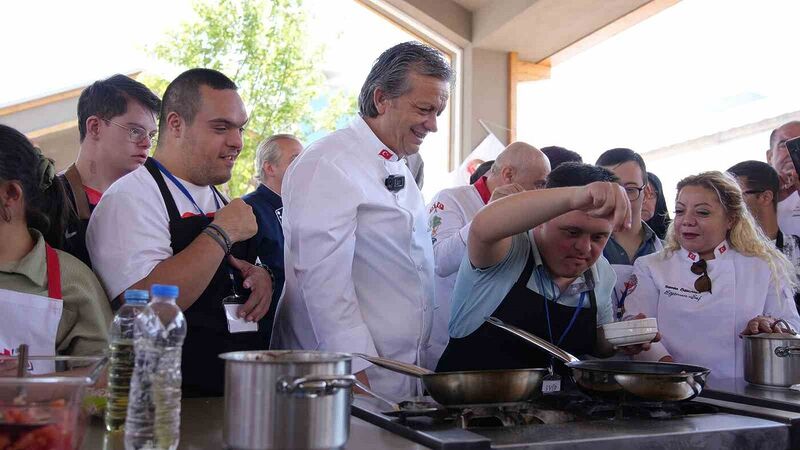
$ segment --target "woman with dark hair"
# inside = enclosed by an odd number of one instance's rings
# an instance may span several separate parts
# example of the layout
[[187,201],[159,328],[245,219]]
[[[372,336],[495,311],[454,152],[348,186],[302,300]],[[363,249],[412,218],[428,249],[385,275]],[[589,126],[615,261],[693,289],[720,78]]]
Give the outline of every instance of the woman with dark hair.
[[[68,254],[54,248],[60,246],[63,236],[67,201],[62,184],[56,176],[53,161],[43,156],[23,134],[8,126],[0,125],[0,352],[7,354],[14,351],[20,344],[28,344],[31,355],[84,355],[101,354],[107,346],[107,329],[112,317],[107,298],[96,277],[82,262]],[[54,371],[53,363],[36,361],[32,366],[32,373],[45,373]]]
[[667,207],[661,181],[655,174],[648,172],[648,186],[645,192],[645,197],[642,210],[642,218],[661,240],[665,239],[667,229],[671,221]]

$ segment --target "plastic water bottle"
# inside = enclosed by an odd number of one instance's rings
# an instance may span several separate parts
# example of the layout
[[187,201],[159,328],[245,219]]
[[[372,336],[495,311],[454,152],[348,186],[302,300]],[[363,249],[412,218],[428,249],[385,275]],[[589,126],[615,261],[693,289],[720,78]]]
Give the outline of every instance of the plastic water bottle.
[[127,412],[131,377],[134,370],[134,320],[145,309],[149,296],[147,291],[141,290],[129,290],[124,293],[125,303],[116,314],[110,328],[109,335],[109,355],[110,361],[108,375],[107,404],[105,414],[105,423],[107,431],[119,431],[123,429]]
[[182,344],[186,334],[186,321],[176,302],[179,293],[177,286],[153,285],[151,289],[151,302],[136,319],[134,328],[135,368],[132,380],[125,429],[125,449],[150,449],[173,450],[178,447],[180,426],[181,377],[181,356]]

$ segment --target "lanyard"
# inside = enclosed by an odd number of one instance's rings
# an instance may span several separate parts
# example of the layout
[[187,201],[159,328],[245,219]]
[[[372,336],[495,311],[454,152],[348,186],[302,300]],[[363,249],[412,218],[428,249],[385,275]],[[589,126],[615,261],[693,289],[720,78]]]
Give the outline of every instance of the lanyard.
[[[174,175],[159,162],[154,159],[152,159],[158,168],[183,194],[194,206],[202,216],[207,216],[199,206],[185,187]],[[234,275],[230,265],[226,261],[226,267],[229,274],[229,277],[232,283],[234,295],[238,297],[238,293],[236,291]],[[209,186],[212,192],[212,196],[214,199],[217,210],[220,206],[215,190]]]
[[[586,292],[582,292],[580,296],[578,305],[569,323],[560,336],[557,343],[554,340],[552,330],[548,304],[549,302],[545,295],[542,295],[545,305],[546,317],[550,342],[555,344],[556,346],[560,346],[563,340],[572,328],[582,308],[586,296]],[[555,297],[555,286],[551,279],[550,281],[551,287],[554,299]],[[539,286],[542,286],[541,281]],[[539,273],[539,274],[541,278],[541,273]]]
[[[201,215],[204,216],[206,215],[196,202],[192,196],[183,184],[167,169],[157,160],[153,159],[154,162],[160,171],[173,183],[194,206]],[[213,189],[209,186],[212,192],[212,196],[215,202],[217,209],[221,208],[216,194]]]

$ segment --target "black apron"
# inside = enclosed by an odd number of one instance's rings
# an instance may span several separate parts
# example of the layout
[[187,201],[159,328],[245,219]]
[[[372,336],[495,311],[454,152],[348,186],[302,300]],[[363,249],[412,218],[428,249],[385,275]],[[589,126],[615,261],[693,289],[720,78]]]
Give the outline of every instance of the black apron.
[[[187,322],[188,328],[182,351],[182,393],[184,397],[197,397],[220,396],[224,395],[224,361],[217,357],[224,352],[268,349],[272,325],[269,314],[258,322],[260,329],[256,332],[236,333],[232,334],[228,331],[222,299],[232,294],[232,287],[227,268],[227,262],[223,260],[206,288],[197,300],[184,312]],[[181,217],[171,193],[162,174],[149,157],[145,166],[157,183],[169,215],[169,229],[173,254],[179,253],[192,243],[207,225],[213,222],[211,218],[204,216]],[[257,250],[252,239],[232,245],[231,255],[251,263],[255,262]],[[227,204],[224,198],[212,187],[223,203]],[[240,295],[247,295],[245,290],[240,289]],[[238,276],[240,271],[234,269],[234,273]],[[273,309],[276,305],[272,304],[269,308]]]
[[[551,359],[549,354],[515,336],[488,323],[483,323],[478,329],[469,335],[462,338],[451,338],[436,368],[436,372],[529,368],[549,367]],[[528,258],[525,268],[519,278],[492,315],[509,324],[514,325],[545,339],[549,338],[545,306],[547,301],[554,342],[557,341],[570,322],[576,309],[547,300],[541,295],[527,288],[527,284],[535,267],[535,260],[532,251]],[[559,346],[573,355],[583,355],[593,353],[596,341],[597,311],[596,299],[593,289],[588,293],[590,308],[580,308],[572,328]],[[565,367],[557,359],[554,365],[557,372],[566,373]],[[584,276],[591,277],[591,272],[587,271]]]

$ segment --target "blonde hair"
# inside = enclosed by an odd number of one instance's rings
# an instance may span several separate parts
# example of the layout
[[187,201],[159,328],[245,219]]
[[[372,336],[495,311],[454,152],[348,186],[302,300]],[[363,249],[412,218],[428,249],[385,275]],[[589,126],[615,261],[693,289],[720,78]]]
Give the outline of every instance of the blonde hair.
[[[796,287],[798,281],[794,266],[781,251],[774,246],[759,227],[745,205],[742,192],[736,181],[729,175],[714,170],[683,178],[677,185],[678,196],[683,187],[694,186],[702,187],[716,193],[718,200],[732,222],[731,228],[727,234],[727,240],[729,245],[743,255],[757,257],[768,263],[776,289],[780,289],[780,284],[783,280],[792,287]],[[680,248],[677,238],[674,222],[669,225],[666,237],[665,250],[670,254]]]

